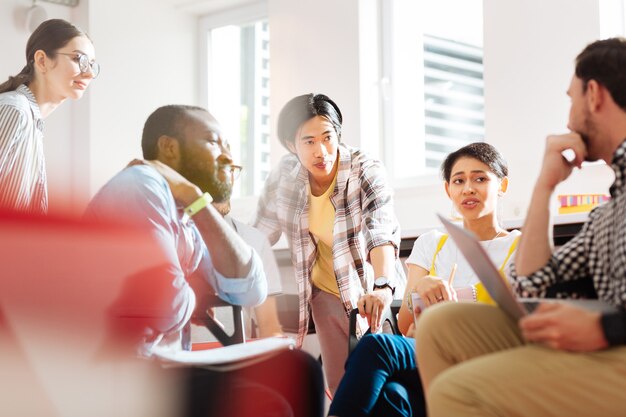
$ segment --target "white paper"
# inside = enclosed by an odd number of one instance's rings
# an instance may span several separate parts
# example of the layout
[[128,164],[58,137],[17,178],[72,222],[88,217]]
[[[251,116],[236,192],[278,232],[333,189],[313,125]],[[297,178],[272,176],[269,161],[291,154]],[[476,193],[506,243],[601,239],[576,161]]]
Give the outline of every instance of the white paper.
[[227,365],[245,361],[295,347],[295,342],[292,338],[282,337],[270,337],[239,344],[205,350],[195,351],[187,351],[167,349],[160,349],[158,346],[154,348],[153,355],[158,358],[167,361],[179,364],[190,365]]

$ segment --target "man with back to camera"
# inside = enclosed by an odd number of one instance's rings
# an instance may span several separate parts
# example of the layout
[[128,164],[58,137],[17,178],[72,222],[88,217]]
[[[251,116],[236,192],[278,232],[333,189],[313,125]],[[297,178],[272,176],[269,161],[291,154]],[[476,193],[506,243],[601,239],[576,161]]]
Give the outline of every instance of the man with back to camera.
[[[577,56],[575,72],[567,92],[571,99],[569,122],[570,133],[548,136],[540,175],[534,189],[521,240],[511,272],[514,290],[522,297],[597,298],[617,307],[617,311],[601,313],[562,303],[541,303],[537,309],[517,323],[497,307],[475,304],[456,304],[442,305],[426,311],[418,324],[417,347],[419,368],[426,393],[429,416],[527,415],[542,416],[623,416],[626,384],[626,217],[626,53],[626,40],[621,37],[593,42]],[[556,186],[585,161],[604,160],[615,171],[615,180],[610,189],[612,200],[593,210],[581,231],[564,246],[554,251],[552,246],[549,205]],[[560,153],[571,148],[576,156],[570,164]]]
[[[255,305],[263,301],[268,289],[261,262],[257,253],[239,237],[213,205],[210,191],[220,195],[220,191],[232,187],[232,163],[228,143],[222,138],[220,126],[208,111],[194,106],[170,105],[159,108],[150,115],[145,124],[142,137],[143,161],[136,161],[112,178],[95,196],[88,207],[87,216],[96,219],[121,221],[145,228],[160,244],[169,260],[166,271],[171,279],[165,285],[162,278],[154,285],[164,285],[163,291],[170,296],[167,311],[160,312],[160,317],[148,323],[155,323],[141,347],[142,354],[149,355],[156,344],[165,339],[180,348],[180,330],[189,321],[195,305],[195,298],[211,290],[232,304]],[[193,368],[190,375],[187,401],[193,408],[189,415],[288,415],[321,416],[323,401],[323,380],[319,364],[305,352],[287,350],[264,361],[227,372]],[[251,401],[256,405],[251,408],[232,400],[239,395],[252,399],[266,398],[264,401]],[[283,371],[277,374],[271,371],[279,365]],[[192,281],[193,291],[187,281]]]

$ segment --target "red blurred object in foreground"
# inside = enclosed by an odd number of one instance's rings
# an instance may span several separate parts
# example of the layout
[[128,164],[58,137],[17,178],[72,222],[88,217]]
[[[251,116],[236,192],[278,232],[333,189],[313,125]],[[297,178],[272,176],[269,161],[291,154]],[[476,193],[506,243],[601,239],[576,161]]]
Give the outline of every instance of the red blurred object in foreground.
[[158,274],[151,282],[145,277],[153,277],[165,260],[156,243],[145,233],[127,227],[90,223],[70,218],[37,216],[0,212],[0,381],[0,415],[32,415],[45,416],[68,415],[109,415],[124,416],[147,415],[175,415],[172,408],[175,403],[176,381],[150,377],[154,371],[152,362],[134,359],[135,344],[144,336],[151,321],[163,319],[160,315],[167,310],[167,290],[161,291]]

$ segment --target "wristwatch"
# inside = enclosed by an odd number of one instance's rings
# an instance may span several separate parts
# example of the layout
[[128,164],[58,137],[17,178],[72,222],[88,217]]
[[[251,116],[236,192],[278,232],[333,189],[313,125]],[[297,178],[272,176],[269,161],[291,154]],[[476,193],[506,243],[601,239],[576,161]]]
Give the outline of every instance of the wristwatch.
[[374,280],[374,284],[373,288],[374,290],[378,289],[389,288],[391,291],[393,296],[395,292],[395,287],[392,287],[387,277],[383,276],[380,276]]

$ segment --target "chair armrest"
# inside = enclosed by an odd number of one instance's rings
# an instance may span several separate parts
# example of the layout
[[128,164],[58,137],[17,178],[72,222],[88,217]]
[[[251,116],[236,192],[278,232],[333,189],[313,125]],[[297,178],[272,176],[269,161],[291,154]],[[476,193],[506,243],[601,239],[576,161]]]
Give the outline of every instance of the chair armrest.
[[[388,322],[394,335],[401,335],[398,325],[397,319],[397,315],[400,309],[403,300],[394,299],[388,308],[384,310],[381,323]],[[356,346],[359,340],[356,334],[358,309],[354,309],[350,312],[349,323],[348,353],[351,353]],[[368,329],[364,335],[371,333],[371,329]]]
[[[212,294],[203,297],[198,303],[198,307],[193,315],[194,319],[201,322],[216,338],[222,345],[226,346],[241,343],[245,343],[244,320],[243,309],[241,305],[234,305],[227,302]],[[233,332],[230,336],[211,315],[206,311],[213,307],[231,307],[233,320]]]

